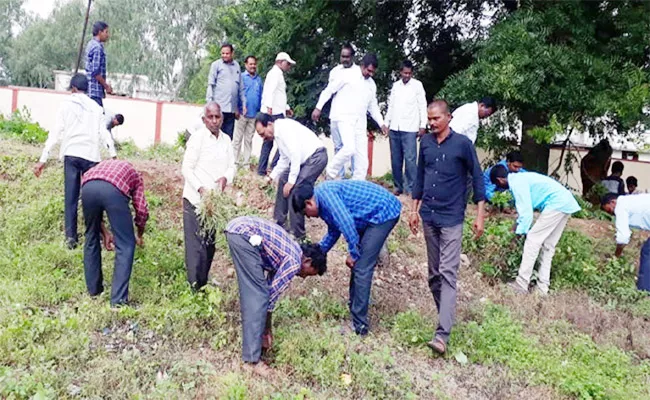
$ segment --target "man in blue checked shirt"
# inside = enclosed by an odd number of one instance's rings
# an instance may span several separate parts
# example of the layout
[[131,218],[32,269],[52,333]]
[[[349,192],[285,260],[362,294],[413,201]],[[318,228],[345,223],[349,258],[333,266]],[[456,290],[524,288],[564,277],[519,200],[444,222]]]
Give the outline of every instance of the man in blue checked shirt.
[[376,184],[367,181],[345,180],[343,181],[326,181],[314,187],[310,184],[304,184],[295,189],[294,206],[297,212],[302,212],[310,218],[319,217],[328,225],[328,232],[319,244],[322,251],[327,252],[332,248],[342,233],[347,242],[349,254],[345,264],[351,269],[350,290],[350,308],[355,334],[366,335],[369,329],[368,309],[373,273],[381,247],[398,221],[401,213],[401,202],[387,190]]
[[88,81],[88,96],[103,107],[103,99],[106,94],[113,94],[112,88],[106,81],[106,59],[104,49],[104,44],[109,38],[109,27],[104,21],[98,21],[93,26],[93,37],[88,44],[86,48],[86,64],[85,68]]
[[242,319],[242,349],[244,363],[255,364],[256,372],[267,376],[270,368],[260,361],[262,350],[268,350],[272,344],[272,313],[279,297],[287,289],[293,278],[297,276],[304,278],[308,276],[323,275],[327,268],[326,255],[318,245],[308,244],[300,245],[292,239],[286,231],[273,222],[256,217],[245,216],[232,219],[226,227],[225,233],[237,275],[240,299],[240,307]]
[[[497,164],[491,171],[491,180],[494,184],[503,189],[511,189],[518,215],[515,233],[519,235],[526,235],[521,263],[516,280],[508,285],[516,292],[528,294],[530,281],[536,261],[541,250],[540,264],[537,285],[537,293],[547,295],[549,290],[551,265],[557,244],[571,215],[581,209],[571,192],[555,180],[545,175],[532,172],[509,173],[506,167]],[[533,226],[534,210],[540,210],[541,214]]]

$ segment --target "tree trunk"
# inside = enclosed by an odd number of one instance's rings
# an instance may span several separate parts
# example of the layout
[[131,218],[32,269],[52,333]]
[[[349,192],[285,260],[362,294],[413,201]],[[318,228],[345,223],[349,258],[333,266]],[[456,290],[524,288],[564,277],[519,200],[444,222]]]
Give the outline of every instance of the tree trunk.
[[522,126],[521,152],[524,160],[524,164],[526,169],[544,174],[548,174],[548,166],[550,151],[550,144],[545,143],[541,144],[537,143],[534,138],[529,135],[529,131],[533,128],[546,126],[548,123],[548,118],[542,113],[532,111],[528,111],[521,114]]

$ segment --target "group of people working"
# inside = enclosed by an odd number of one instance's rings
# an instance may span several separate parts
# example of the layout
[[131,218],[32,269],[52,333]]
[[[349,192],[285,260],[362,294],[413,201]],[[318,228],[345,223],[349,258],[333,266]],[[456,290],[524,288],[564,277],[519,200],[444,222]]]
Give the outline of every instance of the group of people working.
[[[372,279],[380,250],[403,213],[399,194],[410,193],[412,202],[407,222],[415,235],[422,228],[426,245],[429,271],[428,282],[440,318],[429,347],[443,355],[455,320],[457,282],[468,190],[478,207],[473,226],[476,237],[483,235],[485,204],[495,191],[511,190],[518,215],[515,233],[527,236],[518,278],[508,285],[518,293],[528,293],[535,261],[541,259],[535,291],[545,296],[549,291],[551,266],[555,247],[571,215],[581,209],[571,193],[551,177],[523,170],[523,160],[518,152],[510,153],[506,159],[483,173],[474,146],[478,121],[495,111],[494,101],[488,98],[462,106],[452,114],[445,100],[436,100],[424,106],[425,118],[420,114],[424,96],[420,83],[411,77],[413,68],[405,61],[401,68],[401,80],[394,84],[385,124],[377,105],[375,84],[371,77],[378,66],[376,56],[364,55],[360,67],[354,66],[352,46],[343,46],[340,65],[334,68],[311,118],[319,120],[323,104],[332,99],[331,131],[337,150],[331,161],[318,134],[288,117],[283,73],[295,62],[284,52],[277,55],[271,93],[260,103],[268,106],[250,122],[248,97],[239,90],[220,93],[220,75],[238,75],[223,59],[224,49],[232,54],[231,45],[222,47],[222,64],[212,66],[202,126],[189,137],[182,163],[183,187],[183,224],[187,280],[195,291],[206,285],[215,250],[215,235],[225,234],[238,278],[243,335],[243,360],[264,372],[269,368],[260,362],[262,351],[272,346],[272,313],[278,299],[295,277],[322,275],[327,271],[327,254],[342,235],[346,238],[348,254],[345,263],[350,270],[349,303],[351,318],[348,331],[365,336],[371,328],[368,313]],[[60,156],[64,160],[66,237],[76,239],[76,212],[80,186],[85,224],[84,268],[88,292],[93,296],[103,292],[100,237],[106,248],[116,252],[110,305],[126,305],[135,244],[142,244],[148,213],[142,177],[127,161],[111,159],[99,162],[102,145],[115,158],[114,142],[103,126],[101,108],[90,99],[86,77],[81,74],[72,78],[70,99],[60,107],[55,131],[51,131],[42,156],[34,171],[39,176],[54,142],[61,140]],[[230,124],[253,128],[271,148],[276,143],[278,159],[266,180],[279,182],[273,221],[243,215],[229,222],[224,233],[204,231],[196,214],[203,196],[211,190],[223,190],[234,179],[238,152],[225,130]],[[395,182],[394,193],[365,180],[368,161],[359,137],[365,134],[368,113],[391,136],[391,145],[403,152],[403,161],[417,154],[415,170],[406,167],[406,182]],[[603,199],[603,208],[617,216],[617,256],[630,238],[629,226],[650,230],[650,194]],[[322,219],[328,231],[318,244],[306,244],[305,217]],[[642,249],[639,288],[650,290],[646,282],[650,277],[650,241]],[[341,179],[341,170],[352,161],[352,179]],[[410,133],[419,138],[419,150],[411,148]],[[102,216],[106,212],[111,230],[105,228]],[[129,200],[134,204],[135,219],[130,215]],[[534,210],[542,211],[533,225]],[[324,171],[327,179],[317,183]],[[242,115],[236,103],[242,101]]]

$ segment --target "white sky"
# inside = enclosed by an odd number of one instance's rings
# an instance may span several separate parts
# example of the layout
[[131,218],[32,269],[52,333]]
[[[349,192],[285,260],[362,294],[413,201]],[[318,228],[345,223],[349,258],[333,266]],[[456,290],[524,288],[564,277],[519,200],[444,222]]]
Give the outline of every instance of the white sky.
[[27,11],[36,14],[42,18],[46,18],[52,11],[54,7],[57,2],[66,2],[69,0],[26,0],[23,8]]

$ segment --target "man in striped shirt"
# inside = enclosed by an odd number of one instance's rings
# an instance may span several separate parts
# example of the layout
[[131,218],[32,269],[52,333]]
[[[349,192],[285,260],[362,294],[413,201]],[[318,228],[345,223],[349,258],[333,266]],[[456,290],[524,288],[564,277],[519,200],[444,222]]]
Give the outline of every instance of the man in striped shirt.
[[268,372],[268,367],[260,362],[262,349],[269,349],[272,343],[272,313],[279,297],[288,287],[292,279],[297,276],[304,278],[308,276],[323,275],[326,271],[326,255],[317,245],[307,244],[300,245],[292,239],[285,230],[273,222],[261,218],[245,216],[232,219],[226,227],[225,233],[237,275],[240,298],[240,308],[242,316],[242,350],[244,363],[258,364],[259,372],[263,374]]
[[[103,279],[101,261],[100,231],[104,238],[107,249],[111,250],[114,244],[116,253],[111,294],[111,306],[122,306],[128,303],[128,288],[136,244],[143,246],[143,235],[148,217],[148,208],[144,193],[144,184],[141,176],[130,163],[122,160],[105,160],[86,172],[82,179],[82,207],[86,226],[84,252],[84,269],[87,288],[90,296],[96,296],[103,292]],[[102,223],[104,210],[111,225],[112,235],[105,230]],[[129,199],[133,204],[136,216],[132,217],[129,205]],[[137,228],[137,234],[134,234],[134,221]]]
[[351,269],[350,289],[350,299],[349,303],[355,333],[365,336],[370,328],[367,315],[373,274],[379,253],[388,236],[398,221],[401,213],[401,202],[387,190],[376,184],[366,181],[344,180],[342,181],[326,181],[314,187],[306,183],[295,189],[294,206],[297,212],[304,212],[307,217],[321,217],[328,227],[327,235],[321,240],[320,245],[323,252],[328,252],[343,234],[348,244],[349,255],[345,264]]

